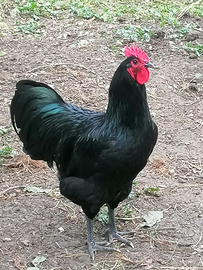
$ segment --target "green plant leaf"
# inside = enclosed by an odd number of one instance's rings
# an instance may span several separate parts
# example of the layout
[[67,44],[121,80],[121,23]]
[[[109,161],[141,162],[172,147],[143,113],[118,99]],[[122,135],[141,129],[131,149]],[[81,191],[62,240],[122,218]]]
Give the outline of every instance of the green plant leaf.
[[36,267],[41,263],[45,261],[46,259],[46,257],[42,255],[39,255],[35,257],[36,258],[32,260],[32,264]]
[[7,157],[12,155],[12,148],[8,146],[5,147],[0,150],[0,157]]
[[26,188],[25,186],[25,191],[32,193],[48,193],[52,190],[50,189],[43,189],[39,187],[31,186],[27,186]]

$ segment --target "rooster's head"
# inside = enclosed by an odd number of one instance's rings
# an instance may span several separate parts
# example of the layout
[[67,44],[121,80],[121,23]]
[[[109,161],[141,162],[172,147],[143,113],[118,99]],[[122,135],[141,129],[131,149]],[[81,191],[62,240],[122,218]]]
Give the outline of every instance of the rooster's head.
[[[129,63],[127,65],[127,70],[128,72],[134,80],[136,80],[139,84],[143,84],[147,82],[149,78],[149,74],[148,67],[153,67],[153,66],[149,61],[149,59],[146,53],[139,48],[135,46],[131,45],[130,47],[128,46],[127,45],[124,52],[126,57],[131,57],[131,59]],[[133,59],[132,57],[133,55]]]

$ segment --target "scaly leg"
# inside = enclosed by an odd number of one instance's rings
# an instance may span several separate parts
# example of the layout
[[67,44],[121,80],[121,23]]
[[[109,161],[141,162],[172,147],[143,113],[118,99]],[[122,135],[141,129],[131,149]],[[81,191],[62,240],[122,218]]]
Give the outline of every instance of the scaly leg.
[[[94,253],[97,251],[117,251],[118,253],[118,250],[114,248],[110,247],[102,246],[95,242],[94,239],[93,224],[93,220],[88,218],[86,215],[87,223],[87,242],[90,255],[93,261],[94,259]],[[102,244],[101,242],[100,244]]]
[[131,234],[134,232],[118,232],[115,224],[114,210],[107,204],[109,213],[109,228],[108,233],[109,231],[109,242],[112,243],[114,239],[115,239],[126,244],[127,244],[133,248],[134,248],[134,247],[131,241],[128,240],[122,237],[121,235]]

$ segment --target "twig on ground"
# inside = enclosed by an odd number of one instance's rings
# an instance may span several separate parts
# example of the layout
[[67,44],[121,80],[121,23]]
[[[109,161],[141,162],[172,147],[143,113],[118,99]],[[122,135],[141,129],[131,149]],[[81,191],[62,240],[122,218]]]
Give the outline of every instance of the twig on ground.
[[200,237],[196,244],[192,246],[194,247],[191,248],[195,249],[195,246],[196,248],[201,241],[202,239],[202,232],[200,236]]
[[68,255],[66,254],[62,254],[55,257],[59,258],[68,258],[82,256],[87,256],[87,254],[85,253],[77,253]]
[[198,0],[197,2],[192,3],[184,8],[179,14],[178,13],[177,20],[178,20],[186,14],[186,12],[194,6],[200,3],[201,1],[202,0]]
[[195,165],[188,161],[185,162],[192,167],[197,169],[198,170],[202,171],[202,168],[200,167]]
[[19,256],[17,254],[16,256],[13,261],[14,261],[14,264],[15,268],[19,269],[20,270],[25,270],[25,265],[22,265],[22,263]]
[[175,247],[169,260],[168,261],[169,264],[172,260],[177,249],[179,242],[179,238],[176,243]]
[[10,191],[16,189],[20,189],[18,188],[22,189],[26,187],[27,186],[12,186],[14,187],[10,187],[1,192],[0,193],[1,194],[5,194]]
[[138,263],[134,265],[134,269],[138,268],[142,263],[147,261],[149,258],[148,256],[147,258],[145,258],[141,260],[140,259],[140,263],[139,261]]
[[124,261],[127,262],[134,264],[135,264],[135,262],[128,258],[124,256],[119,252],[114,252],[115,257],[119,258],[119,259]]
[[129,221],[133,220],[137,218],[141,218],[139,217],[128,218],[120,217],[116,217],[116,220],[120,220]]

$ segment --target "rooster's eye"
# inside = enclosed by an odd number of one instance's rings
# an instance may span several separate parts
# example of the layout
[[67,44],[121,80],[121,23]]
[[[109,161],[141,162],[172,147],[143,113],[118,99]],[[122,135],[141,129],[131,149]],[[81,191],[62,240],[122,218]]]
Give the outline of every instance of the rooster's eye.
[[136,60],[135,60],[133,60],[133,64],[135,64],[136,66],[137,62]]

